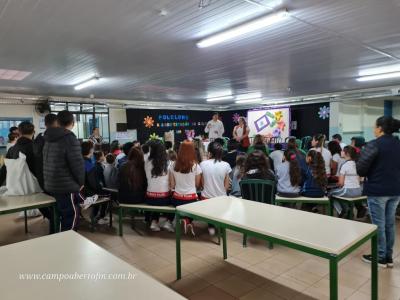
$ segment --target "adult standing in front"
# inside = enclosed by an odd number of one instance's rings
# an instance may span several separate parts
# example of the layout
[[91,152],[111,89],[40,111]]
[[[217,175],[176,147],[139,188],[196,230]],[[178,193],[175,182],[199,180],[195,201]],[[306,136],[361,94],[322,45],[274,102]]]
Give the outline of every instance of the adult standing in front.
[[238,125],[235,126],[233,132],[233,137],[236,141],[240,143],[240,147],[245,153],[250,145],[249,134],[250,130],[244,117],[240,117],[238,121]]
[[80,200],[79,192],[83,187],[85,180],[85,167],[83,158],[81,154],[81,147],[79,142],[72,130],[75,124],[73,114],[66,110],[57,113],[57,121],[60,127],[48,128],[44,135],[45,142],[43,150],[43,165],[44,185],[46,192],[50,193],[56,200],[61,220],[61,231],[76,230],[78,226],[80,208],[79,204]]
[[208,133],[209,140],[212,141],[213,141],[218,138],[222,138],[224,131],[224,127],[223,123],[219,120],[219,115],[216,111],[213,115],[212,120],[210,120],[207,124],[205,129],[205,133]]
[[[364,192],[368,197],[368,204],[372,222],[378,226],[378,251],[379,257],[378,264],[382,267],[393,267],[393,248],[395,240],[395,219],[396,209],[400,201],[400,141],[392,133],[399,132],[400,126],[400,121],[391,117],[384,116],[377,119],[375,125],[374,134],[376,138],[367,144],[362,151],[356,166],[358,175],[366,178],[364,185]],[[371,262],[371,255],[364,255],[362,259],[366,262]]]
[[103,138],[100,134],[99,129],[98,127],[94,127],[92,131],[92,133],[89,138],[89,139],[94,145],[101,144],[102,144],[103,140]]
[[[36,178],[37,178],[40,186],[45,193],[43,170],[43,150],[45,142],[44,137],[41,132],[36,138],[33,143],[33,150],[35,161]],[[57,121],[57,116],[54,114],[47,114],[44,120],[46,129],[58,126]],[[53,222],[53,215],[48,207],[39,208],[39,209],[43,216],[50,221],[50,233],[53,233],[54,227],[52,226]]]

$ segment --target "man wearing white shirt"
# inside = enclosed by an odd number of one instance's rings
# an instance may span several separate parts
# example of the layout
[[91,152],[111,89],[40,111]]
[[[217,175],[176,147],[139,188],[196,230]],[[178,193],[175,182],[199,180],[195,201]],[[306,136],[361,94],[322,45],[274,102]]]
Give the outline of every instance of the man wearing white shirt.
[[205,131],[207,134],[208,132],[208,136],[211,141],[215,140],[217,138],[222,138],[224,131],[224,127],[222,122],[218,119],[219,115],[217,112],[213,114],[212,120],[209,121],[206,126]]

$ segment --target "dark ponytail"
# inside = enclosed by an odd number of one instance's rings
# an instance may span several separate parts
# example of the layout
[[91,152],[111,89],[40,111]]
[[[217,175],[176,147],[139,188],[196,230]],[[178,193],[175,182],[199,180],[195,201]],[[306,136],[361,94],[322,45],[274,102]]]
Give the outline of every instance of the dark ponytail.
[[286,150],[284,153],[285,160],[289,162],[289,169],[290,181],[292,186],[300,186],[302,182],[301,170],[297,159],[296,152],[292,150]]
[[383,132],[386,134],[391,135],[394,133],[399,132],[400,128],[400,120],[398,120],[390,116],[382,116],[376,120],[376,127],[381,127]]
[[358,160],[358,155],[357,151],[354,147],[350,146],[345,146],[343,150],[344,153],[348,155],[351,159],[351,160],[356,161]]

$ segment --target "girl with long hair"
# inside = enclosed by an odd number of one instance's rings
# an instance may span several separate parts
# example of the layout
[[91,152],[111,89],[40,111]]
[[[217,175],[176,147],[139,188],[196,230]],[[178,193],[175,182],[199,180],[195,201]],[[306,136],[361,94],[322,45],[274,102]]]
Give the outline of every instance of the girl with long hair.
[[325,164],[321,153],[315,150],[310,150],[306,157],[307,167],[306,171],[304,175],[304,182],[302,188],[301,195],[308,197],[317,198],[323,197],[325,194],[327,183]]
[[252,145],[248,148],[247,153],[248,155],[256,150],[261,150],[265,155],[269,155],[269,150],[265,142],[265,140],[263,136],[259,134],[258,134],[253,138],[253,142]]
[[296,157],[296,152],[289,150],[284,151],[284,160],[277,168],[277,177],[278,181],[277,188],[278,194],[285,197],[295,197],[299,196],[301,190],[301,186],[303,179],[301,169],[298,161]]
[[[194,144],[190,141],[183,141],[180,145],[176,161],[170,165],[170,173],[169,177],[170,181],[170,188],[174,191],[172,197],[172,203],[175,207],[178,206],[194,202],[198,200],[197,190],[201,185],[201,177],[202,171],[197,162]],[[188,218],[182,219],[185,235],[188,230],[195,236],[192,220]],[[181,226],[178,223],[177,226]]]
[[[150,145],[149,155],[145,158],[144,165],[147,182],[146,204],[157,206],[166,206],[171,205],[169,179],[169,162],[167,153],[164,145],[161,141],[156,141]],[[160,231],[159,220],[159,213],[151,213],[150,217],[151,221],[150,229],[153,231]],[[170,232],[174,231],[172,223],[174,216],[173,214],[166,214],[167,220],[162,226],[162,228]]]
[[342,148],[341,148],[339,143],[335,141],[330,141],[328,144],[328,149],[330,152],[332,156],[331,165],[331,175],[328,182],[332,182],[337,183],[338,181],[339,171],[341,166],[344,162],[344,160],[342,157]]
[[[338,184],[339,188],[330,191],[329,196],[338,196],[352,198],[360,197],[362,194],[362,189],[360,183],[360,178],[357,173],[356,166],[357,152],[355,148],[351,146],[347,146],[342,150],[342,155],[344,159],[344,162],[341,166],[338,172]],[[344,217],[347,213],[349,208],[347,204],[341,202],[335,201],[334,205],[340,217]],[[364,206],[357,206],[358,209],[362,210],[364,214],[366,210]],[[361,215],[361,211],[360,211],[359,215]]]
[[144,169],[144,161],[143,154],[140,150],[136,148],[132,148],[129,153],[128,160],[119,170],[118,179],[119,177],[119,201],[122,203],[128,203],[133,204],[142,203],[144,199],[147,185],[146,179],[146,175]]
[[325,148],[325,142],[326,138],[324,134],[317,134],[316,136],[315,134],[311,142],[312,148],[309,150],[316,150],[314,151],[320,152],[324,162],[326,176],[329,177],[331,174],[331,165],[332,155],[329,150]]
[[243,167],[242,174],[242,179],[264,179],[269,180],[276,181],[275,175],[270,166],[269,160],[265,154],[261,150],[256,150],[248,155]]

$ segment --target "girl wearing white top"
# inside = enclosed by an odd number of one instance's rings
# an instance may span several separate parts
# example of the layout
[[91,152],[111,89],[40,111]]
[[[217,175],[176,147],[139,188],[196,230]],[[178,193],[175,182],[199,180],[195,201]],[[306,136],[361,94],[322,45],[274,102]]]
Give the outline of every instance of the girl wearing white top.
[[[357,157],[357,153],[355,148],[351,146],[347,146],[342,150],[342,155],[345,160],[341,167],[339,171],[339,177],[338,184],[340,188],[332,190],[329,194],[329,196],[337,196],[353,198],[360,197],[362,194],[362,189],[360,183],[360,178],[357,173],[355,161]],[[344,203],[338,201],[334,201],[334,206],[339,214],[339,218],[345,216],[348,210],[348,206]],[[366,208],[362,206],[356,208],[363,210]]]
[[[177,160],[170,165],[170,188],[174,191],[172,197],[172,203],[175,207],[178,206],[194,202],[198,200],[197,192],[197,188],[200,188],[201,184],[201,175],[202,171],[200,167],[197,163],[194,145],[191,141],[185,141],[180,144]],[[182,219],[185,235],[189,229],[193,235],[195,235],[191,219],[187,218]]]
[[324,161],[325,168],[327,177],[329,177],[331,173],[331,165],[332,155],[329,150],[327,150],[324,146],[325,140],[326,138],[324,134],[318,134],[313,137],[312,144],[312,148],[309,150],[314,150],[321,153],[322,157]]
[[[149,156],[145,158],[145,170],[147,181],[146,204],[158,206],[166,206],[171,205],[169,179],[169,172],[168,170],[169,164],[164,144],[160,142],[151,143]],[[159,213],[151,213],[151,224],[150,229],[153,231],[160,231],[159,220]],[[174,231],[171,220],[172,221],[175,215],[166,213],[167,221],[163,224],[162,228],[170,232]]]
[[[222,196],[226,196],[228,190],[230,186],[230,180],[229,175],[232,170],[230,166],[227,162],[222,161],[223,149],[219,143],[213,142],[208,145],[208,160],[203,161],[200,165],[202,172],[202,183],[203,189],[201,193],[201,199],[203,200],[215,197]],[[215,228],[211,225],[209,225],[209,233],[211,236],[215,235]]]
[[330,141],[328,144],[328,148],[332,155],[331,166],[331,176],[329,179],[330,182],[335,182],[335,184],[338,180],[339,172],[341,166],[344,162],[344,159],[341,157],[342,149],[339,143],[335,141]]
[[249,134],[250,130],[248,126],[244,117],[240,117],[238,121],[238,125],[235,126],[233,132],[233,137],[236,141],[240,143],[241,147],[245,150],[250,146]]

